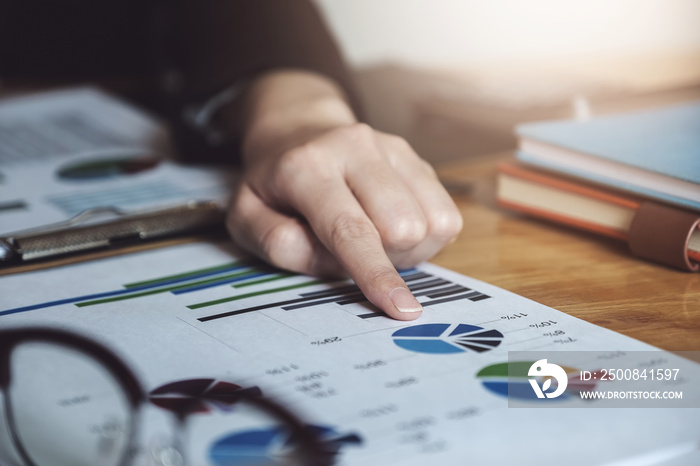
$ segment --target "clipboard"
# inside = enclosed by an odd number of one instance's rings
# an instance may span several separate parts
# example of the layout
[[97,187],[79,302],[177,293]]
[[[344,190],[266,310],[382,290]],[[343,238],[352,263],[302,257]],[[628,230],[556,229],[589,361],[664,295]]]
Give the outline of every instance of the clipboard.
[[131,211],[108,207],[85,211],[66,221],[40,228],[22,231],[0,237],[0,275],[40,269],[65,264],[94,259],[170,245],[199,240],[205,235],[220,234],[224,232],[224,211],[215,201],[190,201],[185,203],[165,208]]

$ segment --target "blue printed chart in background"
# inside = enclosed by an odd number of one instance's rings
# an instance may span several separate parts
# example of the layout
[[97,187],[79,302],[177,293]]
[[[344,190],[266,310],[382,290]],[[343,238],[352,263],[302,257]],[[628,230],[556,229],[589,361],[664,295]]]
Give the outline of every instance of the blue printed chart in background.
[[[283,465],[289,464],[289,453],[293,448],[289,433],[278,426],[265,429],[240,431],[221,438],[211,445],[209,455],[212,463],[218,466],[248,466],[265,464],[272,465],[278,464]],[[326,451],[336,454],[345,446],[353,444],[358,445],[362,443],[362,439],[356,434],[339,434],[336,430],[323,426],[311,425],[307,427],[312,429],[320,436]]]
[[473,351],[481,353],[492,349],[500,345],[504,337],[502,333],[496,330],[465,324],[434,323],[411,326],[394,332],[392,336],[395,344],[404,349],[421,353],[442,354],[461,353]]

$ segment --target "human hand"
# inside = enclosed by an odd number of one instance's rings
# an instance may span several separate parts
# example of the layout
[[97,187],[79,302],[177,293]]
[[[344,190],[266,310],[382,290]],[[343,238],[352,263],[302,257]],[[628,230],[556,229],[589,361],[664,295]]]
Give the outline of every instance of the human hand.
[[[246,166],[243,180],[233,198],[228,217],[228,230],[238,244],[278,267],[306,274],[331,275],[347,272],[370,301],[393,318],[407,321],[418,317],[422,309],[396,270],[411,267],[431,257],[456,237],[462,226],[462,219],[455,205],[438,180],[433,169],[415,153],[402,138],[376,131],[366,125],[356,122],[342,100],[325,95],[302,109],[296,96],[293,100],[295,111],[270,112],[286,99],[275,93],[291,86],[278,75],[263,85],[257,100],[259,113],[254,113],[246,137],[244,152]],[[297,91],[309,83],[306,76],[292,76],[292,83]]]

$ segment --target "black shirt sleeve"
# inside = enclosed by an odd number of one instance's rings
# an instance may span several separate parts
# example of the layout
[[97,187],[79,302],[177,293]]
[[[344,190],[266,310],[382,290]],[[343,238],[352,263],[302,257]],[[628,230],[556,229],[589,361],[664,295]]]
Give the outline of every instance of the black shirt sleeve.
[[297,68],[311,70],[330,77],[344,89],[353,108],[359,114],[359,105],[351,75],[342,58],[338,48],[318,11],[309,0],[239,0],[235,1],[217,0],[193,1],[179,1],[172,14],[168,48],[177,54],[171,57],[179,76],[181,89],[171,101],[174,132],[183,151],[188,154],[201,153],[204,149],[225,158],[238,148],[235,138],[224,144],[217,145],[200,134],[182,119],[187,107],[198,104],[228,88],[240,84],[264,72],[279,68]]

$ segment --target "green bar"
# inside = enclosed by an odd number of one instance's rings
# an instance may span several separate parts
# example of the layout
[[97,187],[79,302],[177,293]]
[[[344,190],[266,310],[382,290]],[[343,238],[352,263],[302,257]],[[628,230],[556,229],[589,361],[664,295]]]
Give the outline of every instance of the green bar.
[[494,364],[481,369],[476,376],[477,378],[484,377],[528,377],[528,372],[534,361],[516,361],[512,362]]
[[301,288],[318,284],[327,283],[326,281],[320,280],[313,281],[298,284],[272,289],[259,291],[241,295],[195,304],[186,306],[190,309],[197,309],[214,305],[225,303],[250,297],[258,296],[278,292]]
[[76,303],[76,307],[83,307],[100,304],[119,301],[151,295],[159,293],[175,291],[182,289],[214,282],[222,280],[237,278],[242,276],[255,274],[259,270],[248,270],[232,274],[222,276],[218,276],[214,278],[165,287],[125,295],[121,295],[95,300]]
[[237,288],[241,288],[269,282],[278,280],[297,275],[295,274],[282,274],[284,275],[279,275],[252,281],[234,284],[233,283],[232,287]]
[[240,261],[235,262],[218,266],[196,270],[179,274],[162,277],[144,281],[131,283],[123,285],[126,288],[130,288],[157,284],[160,282],[167,282],[167,281],[195,276],[202,273],[215,272],[222,270],[225,270],[231,267],[235,267],[244,264]]

